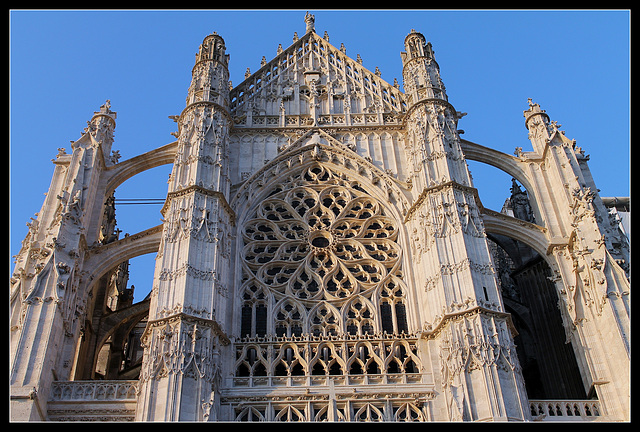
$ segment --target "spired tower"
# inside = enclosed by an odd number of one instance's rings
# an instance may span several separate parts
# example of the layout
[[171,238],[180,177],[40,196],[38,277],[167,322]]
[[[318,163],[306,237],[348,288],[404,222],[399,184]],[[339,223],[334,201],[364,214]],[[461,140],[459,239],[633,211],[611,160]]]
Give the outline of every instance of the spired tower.
[[[49,193],[22,246],[11,281],[11,399],[13,420],[262,421],[497,421],[629,419],[629,249],[598,195],[585,155],[534,102],[524,114],[533,151],[508,155],[460,138],[458,131],[459,112],[449,102],[431,44],[414,29],[406,36],[402,54],[404,92],[364,67],[358,54],[355,60],[315,31],[315,17],[306,13],[304,36],[293,35],[293,43],[232,88],[224,39],[215,33],[205,37],[196,55],[184,111],[177,117],[176,141],[121,163],[112,148],[115,117],[108,102],[96,113],[70,155],[59,153]],[[137,173],[162,164],[173,164],[161,225],[121,238],[102,239],[114,226],[107,209],[117,186]],[[571,385],[589,400],[530,400],[519,360],[535,350],[513,345],[521,329],[520,341],[549,346],[547,366],[569,357],[579,368]],[[96,304],[101,280],[124,261],[147,252],[157,254],[150,299],[112,311]],[[465,159],[487,162],[511,174],[526,190],[531,210],[525,220],[484,209],[472,182]],[[538,259],[526,269],[527,295],[540,301],[517,304],[517,285],[501,286],[487,238],[497,242],[508,237],[527,248]],[[555,317],[563,335],[548,338],[536,332],[531,313]],[[91,381],[98,355],[112,366],[108,380]],[[132,365],[141,345],[144,351],[139,369],[118,370],[116,359],[127,358]],[[555,375],[539,382],[558,384],[553,395],[563,395],[564,377]],[[571,348],[551,349],[558,339],[570,342]],[[535,372],[553,374],[551,366]]]
[[149,321],[142,340],[145,351],[140,378],[140,390],[136,419],[140,421],[195,421],[210,416],[210,403],[218,400],[220,373],[220,345],[229,344],[225,327],[228,293],[219,278],[226,278],[229,266],[229,254],[223,251],[224,240],[234,222],[234,215],[228,204],[230,182],[228,172],[230,116],[229,111],[229,73],[227,68],[229,56],[225,54],[224,40],[215,33],[205,38],[197,54],[187,98],[187,105],[178,118],[178,141],[166,202],[162,209],[164,220],[161,242],[156,260],[156,268],[149,312]]
[[443,387],[447,412],[451,420],[491,419],[496,420],[523,419],[527,417],[526,394],[512,338],[512,323],[503,306],[479,210],[477,190],[473,188],[457,130],[457,122],[461,116],[448,101],[431,45],[421,34],[413,30],[405,39],[406,52],[402,53],[404,86],[407,99],[407,111],[405,115],[407,157],[417,197],[405,218],[408,230],[420,238],[421,255],[415,255],[420,265],[415,267],[415,286],[426,287],[419,295],[419,304],[425,324],[422,337],[427,339],[430,351],[439,353],[440,360],[439,379]]

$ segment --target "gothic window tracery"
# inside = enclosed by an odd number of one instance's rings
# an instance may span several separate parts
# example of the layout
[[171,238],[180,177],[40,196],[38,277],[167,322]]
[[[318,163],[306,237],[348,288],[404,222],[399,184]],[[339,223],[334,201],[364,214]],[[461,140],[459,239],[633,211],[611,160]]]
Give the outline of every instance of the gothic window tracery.
[[277,421],[283,421],[287,422],[296,421],[305,421],[305,417],[303,413],[295,407],[288,405],[279,412],[276,416],[274,420]]
[[[401,269],[401,249],[397,242],[398,228],[396,221],[386,213],[383,205],[356,182],[350,182],[321,163],[313,162],[298,175],[290,176],[272,190],[268,197],[257,205],[242,229],[244,244],[242,255],[243,268],[241,336],[263,336],[267,334],[290,337],[305,334],[324,337],[338,334],[365,335],[385,331],[390,334],[408,332],[405,292]],[[275,305],[266,312],[269,304]]]
[[375,422],[379,422],[384,421],[384,416],[382,410],[377,407],[371,403],[365,404],[357,410],[354,416],[356,421]]

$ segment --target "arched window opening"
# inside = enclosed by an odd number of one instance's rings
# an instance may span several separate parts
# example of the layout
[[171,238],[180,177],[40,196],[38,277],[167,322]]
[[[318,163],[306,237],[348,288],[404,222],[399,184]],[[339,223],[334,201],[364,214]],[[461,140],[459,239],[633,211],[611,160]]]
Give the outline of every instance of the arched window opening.
[[[241,257],[244,285],[243,300],[238,314],[240,335],[253,337],[271,333],[279,337],[291,337],[309,334],[318,337],[345,335],[362,336],[385,331],[389,334],[408,333],[407,306],[401,268],[401,248],[398,242],[398,223],[385,212],[385,206],[370,194],[362,184],[350,180],[321,163],[313,162],[285,182],[277,184],[249,214],[240,231],[243,242]],[[254,294],[245,292],[247,286],[264,294],[264,301],[256,302]],[[269,328],[260,327],[260,322],[269,323]],[[258,309],[257,304],[264,304],[267,309]]]
[[[172,169],[172,165],[162,165],[137,174],[118,186],[114,192],[105,200],[102,223],[98,239],[103,245],[130,235],[137,233],[162,223],[160,211],[167,195],[167,180]],[[155,254],[148,254],[136,258],[135,265],[131,265],[129,271],[129,277],[132,284],[137,286],[138,290],[134,294],[134,303],[142,300],[150,293],[155,269]],[[148,221],[158,221],[154,224]]]
[[398,334],[408,332],[408,327],[406,309],[404,297],[404,288],[399,279],[391,278],[385,284],[380,294],[381,299],[380,308],[381,321],[382,331],[391,334],[395,333]]

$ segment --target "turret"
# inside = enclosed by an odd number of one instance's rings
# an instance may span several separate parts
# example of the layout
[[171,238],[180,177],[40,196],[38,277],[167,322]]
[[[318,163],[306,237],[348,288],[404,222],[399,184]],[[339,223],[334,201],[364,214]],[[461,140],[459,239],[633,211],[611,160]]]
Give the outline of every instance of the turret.
[[[111,150],[114,139],[114,132],[116,124],[117,113],[112,111],[111,108],[110,100],[106,100],[105,104],[101,105],[99,111],[95,112],[90,121],[87,122],[87,127],[83,130],[84,134],[89,134],[95,141],[100,143],[104,155],[104,159],[107,164],[111,164]],[[77,146],[76,142],[72,142],[72,150]]]
[[422,99],[428,99],[435,98],[447,101],[447,97],[444,84],[440,78],[439,66],[435,60],[434,52],[431,43],[426,41],[425,37],[420,33],[413,29],[406,37],[404,41],[405,51],[401,53],[403,65],[403,77],[405,94],[409,97],[409,103],[413,104]]
[[[471,186],[471,182],[460,146],[456,123],[464,114],[457,112],[449,102],[440,75],[439,67],[435,60],[434,52],[431,45],[422,34],[412,29],[404,41],[406,52],[402,52],[404,89],[407,102],[407,112],[405,120],[410,151],[407,156],[413,172],[413,183],[419,191],[422,187],[453,181],[465,186]],[[447,154],[447,157],[433,156]]]
[[529,97],[528,101],[529,105],[529,109],[524,111],[523,114],[525,118],[525,126],[529,131],[529,139],[531,140],[534,150],[540,154],[544,154],[544,148],[550,140],[550,134],[549,129],[550,123],[550,119],[545,110],[541,110],[539,103],[533,103]]
[[189,88],[187,100],[187,105],[197,102],[203,101],[215,103],[227,109],[229,104],[228,100],[229,88],[229,73],[228,69],[229,55],[225,53],[225,46],[224,39],[215,32],[205,37],[199,48],[199,50],[195,57],[195,64],[192,70],[192,80]]
[[179,146],[170,183],[170,193],[194,185],[198,185],[206,189],[220,191],[226,196],[229,188],[227,173],[228,167],[226,162],[228,134],[231,123],[229,112],[229,73],[228,69],[229,55],[225,53],[224,39],[215,32],[205,37],[196,56],[196,62],[192,70],[192,79],[188,91],[187,106],[176,120],[179,126],[178,136]]
[[[137,420],[154,421],[194,421],[216,416],[220,365],[218,360],[220,345],[228,344],[225,325],[227,312],[226,289],[219,281],[228,279],[229,253],[225,246],[235,216],[227,202],[229,194],[228,157],[229,131],[232,123],[229,113],[229,82],[228,61],[223,38],[214,33],[205,37],[198,51],[187,98],[187,105],[178,118],[178,144],[168,188],[167,200],[162,210],[164,221],[162,240],[158,253],[149,310],[149,323],[142,338],[146,350],[140,376],[140,393],[136,415]],[[161,358],[175,358],[160,374],[155,362]]]

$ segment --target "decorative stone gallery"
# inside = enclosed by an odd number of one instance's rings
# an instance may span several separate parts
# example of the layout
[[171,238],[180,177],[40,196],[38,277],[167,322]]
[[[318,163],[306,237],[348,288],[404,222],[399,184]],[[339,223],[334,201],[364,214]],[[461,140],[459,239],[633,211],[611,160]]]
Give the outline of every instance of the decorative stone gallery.
[[[12,421],[626,421],[630,420],[629,244],[611,200],[600,198],[584,152],[537,103],[529,100],[523,118],[533,150],[508,155],[461,138],[456,124],[463,115],[449,102],[431,44],[416,30],[408,32],[401,55],[404,92],[373,72],[316,33],[313,15],[305,14],[306,31],[233,88],[229,80],[227,47],[220,34],[206,35],[196,55],[184,110],[176,117],[176,141],[122,162],[112,146],[117,117],[108,100],[93,116],[68,155],[62,148],[54,159],[54,176],[40,212],[31,220],[10,281],[10,397]],[[115,224],[114,190],[139,172],[172,163],[161,225],[121,238]],[[511,196],[500,213],[483,208],[465,160],[474,160],[495,166],[513,177]],[[150,296],[136,304],[127,285],[129,258],[154,253],[156,265]]]

